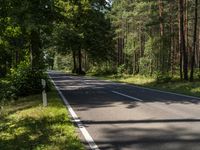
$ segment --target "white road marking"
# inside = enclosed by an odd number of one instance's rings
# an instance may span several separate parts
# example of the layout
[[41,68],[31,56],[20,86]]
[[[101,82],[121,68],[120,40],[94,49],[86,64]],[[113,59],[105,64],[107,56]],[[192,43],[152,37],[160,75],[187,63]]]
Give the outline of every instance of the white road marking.
[[191,96],[183,94],[176,93],[172,92],[165,91],[151,88],[145,87],[134,85],[127,83],[122,83],[116,82],[109,80],[103,80],[96,77],[89,77],[87,78],[94,79],[97,81],[102,81],[115,85],[125,85],[131,87],[140,88],[138,89],[143,89],[156,92],[169,94],[179,96],[190,98],[192,98],[194,100],[200,100],[200,97]]
[[190,98],[194,99],[195,101],[195,99],[198,100],[196,99],[200,100],[200,97],[191,96],[183,94],[176,93],[172,92],[164,91],[156,89],[145,87],[134,85],[127,83],[118,83],[114,81],[108,80],[103,80],[96,78],[95,79],[97,80],[109,82],[114,85],[125,85],[131,87],[140,88],[138,89],[143,89],[156,92],[169,94],[179,96]]
[[133,85],[129,85],[131,84],[124,83],[124,85],[133,87],[147,90],[157,92],[169,94],[178,96],[185,97],[189,98],[196,99],[200,100],[200,98],[199,97],[191,96],[183,94],[176,93],[172,92],[163,91],[155,89],[144,87]]
[[56,89],[63,100],[68,109],[68,110],[73,118],[74,122],[76,122],[77,125],[79,129],[83,135],[85,139],[88,143],[91,149],[92,150],[100,150],[96,144],[95,143],[93,139],[87,130],[84,126],[83,124],[73,109],[70,105],[68,101],[62,93],[59,88],[55,83],[50,76],[49,76]]
[[128,98],[138,101],[144,101],[140,99],[135,97],[131,96],[121,93],[115,91],[111,91],[114,93]]

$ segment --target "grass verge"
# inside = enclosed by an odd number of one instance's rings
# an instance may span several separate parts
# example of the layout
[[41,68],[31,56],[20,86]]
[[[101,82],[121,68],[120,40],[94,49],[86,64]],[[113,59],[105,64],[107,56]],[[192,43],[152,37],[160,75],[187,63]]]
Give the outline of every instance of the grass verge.
[[56,91],[52,89],[52,91],[48,93],[48,107],[44,108],[42,105],[41,95],[35,95],[23,98],[21,98],[17,101],[8,103],[7,105],[0,109],[0,149],[3,150],[18,150],[16,149],[25,150],[70,150],[84,150],[83,144],[79,140],[75,132],[75,128],[71,122],[68,114],[65,107],[61,101]]
[[178,80],[180,79],[175,78],[173,79],[169,82],[164,83],[160,83],[156,82],[156,78],[143,76],[141,75],[134,75],[136,76],[130,75],[124,75],[120,76],[112,75],[107,75],[102,76],[95,76],[99,79],[101,79],[108,80],[118,82],[123,82],[140,86],[152,88],[161,90],[166,91],[183,94],[200,97],[200,81],[189,82]]

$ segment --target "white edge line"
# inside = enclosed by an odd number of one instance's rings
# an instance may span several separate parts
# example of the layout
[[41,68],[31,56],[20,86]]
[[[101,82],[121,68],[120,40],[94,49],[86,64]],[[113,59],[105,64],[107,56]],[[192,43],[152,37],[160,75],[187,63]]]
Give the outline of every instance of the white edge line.
[[[189,98],[196,99],[200,100],[200,97],[191,96],[183,94],[176,93],[172,92],[164,91],[156,89],[145,87],[134,85],[127,83],[124,82],[122,83],[117,82],[109,80],[102,80],[100,81],[105,81],[116,84],[129,86],[132,87],[143,89],[147,90],[152,91],[163,93],[165,93],[173,95],[185,97]],[[98,78],[97,80],[99,80]]]
[[148,90],[162,93],[167,93],[168,94],[180,96],[189,98],[196,99],[200,100],[200,98],[199,97],[191,96],[183,94],[175,93],[173,92],[163,91],[155,89],[144,87],[134,85],[130,85],[126,83],[125,82],[126,85],[134,87]]
[[89,78],[102,81],[107,82],[114,83],[115,84],[124,85],[137,88],[149,90],[149,91],[153,91],[157,92],[170,94],[178,96],[186,97],[189,98],[196,99],[200,100],[200,97],[192,96],[178,93],[166,91],[156,89],[145,87],[134,85],[130,83],[122,82],[121,83],[119,82],[108,80],[103,79],[105,80],[101,79],[100,79],[96,77],[92,77],[88,76]]
[[128,98],[138,101],[144,101],[138,98],[134,97],[121,93],[115,91],[111,91],[114,93]]
[[96,144],[95,143],[93,139],[87,130],[84,126],[83,124],[73,109],[70,105],[68,101],[64,96],[58,87],[53,80],[49,74],[49,79],[50,77],[51,81],[54,85],[59,94],[63,100],[68,109],[68,110],[73,118],[74,122],[76,122],[77,125],[79,129],[83,135],[85,139],[88,143],[91,149],[92,150],[100,150]]

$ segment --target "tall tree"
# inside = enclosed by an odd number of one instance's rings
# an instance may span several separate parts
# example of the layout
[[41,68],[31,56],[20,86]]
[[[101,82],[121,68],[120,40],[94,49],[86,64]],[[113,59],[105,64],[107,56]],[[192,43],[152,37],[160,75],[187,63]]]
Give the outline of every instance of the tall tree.
[[43,57],[41,37],[42,32],[46,32],[44,31],[51,26],[51,22],[53,21],[54,14],[52,10],[53,4],[54,6],[53,1],[45,0],[44,1],[38,0],[24,0],[20,1],[16,0],[14,0],[10,2],[10,17],[13,18],[14,22],[20,26],[21,30],[25,36],[23,36],[27,38],[24,41],[26,40],[28,45],[29,45],[30,61],[33,69],[35,68],[37,69],[43,67],[44,67]]
[[195,4],[194,19],[194,26],[193,41],[193,47],[192,52],[191,65],[190,80],[191,81],[193,81],[194,75],[193,76],[194,72],[195,57],[196,46],[197,36],[197,31],[198,17],[198,0],[195,0]]
[[185,37],[184,22],[184,2],[183,0],[179,0],[179,11],[180,23],[179,27],[180,33],[180,51],[182,51],[183,55],[183,68],[184,76],[184,80],[188,80],[188,55],[185,44]]

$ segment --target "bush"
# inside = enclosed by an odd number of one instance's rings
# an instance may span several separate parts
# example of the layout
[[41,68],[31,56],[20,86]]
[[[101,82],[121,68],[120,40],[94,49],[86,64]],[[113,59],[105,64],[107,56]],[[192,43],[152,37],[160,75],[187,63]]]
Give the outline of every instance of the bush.
[[47,79],[47,74],[46,76],[43,72],[43,70],[34,70],[31,68],[29,63],[25,62],[21,62],[16,69],[11,69],[11,81],[10,88],[11,89],[7,90],[7,95],[9,95],[12,97],[27,96],[33,94],[41,93],[42,90],[41,79],[45,79],[47,82],[47,90],[51,89],[50,88],[50,85]]
[[199,68],[197,69],[198,68],[194,68],[194,78],[200,79],[200,72]]
[[200,72],[198,72],[197,75],[198,79],[200,79]]
[[7,99],[8,96],[11,96],[12,93],[10,93],[10,83],[9,85],[8,79],[3,78],[1,79],[0,80],[0,90],[1,88],[0,93],[0,101],[5,101],[3,100]]
[[120,65],[117,69],[117,74],[121,75],[122,74],[126,72],[126,69],[125,64]]
[[0,79],[0,90],[1,88],[0,93],[0,102],[3,98],[3,91],[1,91],[5,88],[4,87]]
[[159,83],[166,83],[171,81],[172,79],[172,78],[169,74],[165,74],[158,72],[156,78],[156,82]]
[[102,66],[93,66],[88,72],[93,75],[98,76],[105,75],[109,75],[116,74],[117,73],[115,68],[111,67],[107,67],[104,65],[100,65]]

